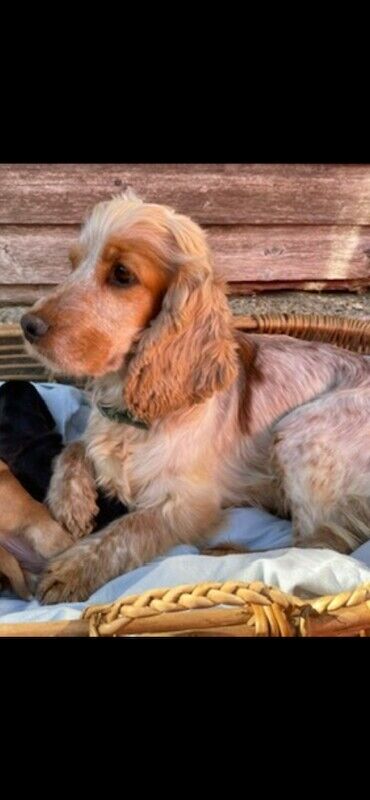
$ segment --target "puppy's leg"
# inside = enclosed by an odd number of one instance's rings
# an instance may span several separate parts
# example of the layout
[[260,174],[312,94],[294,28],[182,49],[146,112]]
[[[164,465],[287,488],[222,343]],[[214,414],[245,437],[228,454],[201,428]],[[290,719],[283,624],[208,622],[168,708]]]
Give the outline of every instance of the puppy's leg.
[[29,521],[22,531],[22,535],[25,541],[29,543],[36,552],[40,554],[43,558],[47,559],[63,551],[72,546],[73,542],[71,535],[64,530],[60,524],[53,519],[45,506],[34,501],[34,505],[32,509],[32,520],[29,516]]
[[53,519],[45,506],[31,497],[4,462],[0,461],[0,539],[5,548],[16,556],[22,565],[36,566],[43,561],[73,545],[73,538]]
[[24,574],[18,562],[13,555],[0,545],[0,579],[3,573],[8,579],[14,591],[23,599],[30,600],[32,596],[28,586],[27,585]]
[[208,533],[212,533],[220,517],[218,505],[210,499],[211,494],[201,497],[186,497],[186,501],[170,500],[161,506],[154,508],[130,513],[109,525],[103,530],[72,546],[69,551],[51,561],[41,578],[37,593],[42,603],[52,603],[85,600],[103,584],[125,572],[131,570],[160,555],[176,544],[194,541]]
[[97,494],[93,465],[87,457],[83,442],[79,441],[68,444],[55,461],[46,501],[54,518],[68,530],[74,539],[78,539],[92,532],[94,520],[99,510],[96,502]]
[[331,394],[295,410],[285,417],[275,428],[272,461],[276,483],[279,487],[282,506],[291,513],[293,525],[293,540],[296,547],[327,547],[348,554],[370,536],[370,390],[360,388]]

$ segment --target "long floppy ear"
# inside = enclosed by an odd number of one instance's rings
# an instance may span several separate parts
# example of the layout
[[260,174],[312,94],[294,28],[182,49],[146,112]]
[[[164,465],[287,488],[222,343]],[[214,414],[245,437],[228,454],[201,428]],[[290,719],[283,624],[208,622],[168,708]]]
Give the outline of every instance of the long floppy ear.
[[202,231],[190,220],[175,214],[176,225],[171,228],[180,254],[179,263],[163,301],[161,312],[141,337],[135,354],[129,366],[124,391],[124,403],[133,415],[149,423],[171,412],[204,401],[216,392],[226,388],[233,382],[237,374],[237,355],[238,345],[234,335],[232,317],[221,281],[216,279],[213,275],[207,246]]

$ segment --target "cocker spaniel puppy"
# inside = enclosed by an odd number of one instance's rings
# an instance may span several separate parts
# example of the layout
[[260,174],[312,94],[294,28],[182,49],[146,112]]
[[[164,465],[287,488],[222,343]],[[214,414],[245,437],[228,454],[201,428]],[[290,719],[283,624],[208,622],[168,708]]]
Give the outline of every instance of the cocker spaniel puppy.
[[[236,330],[220,276],[215,275],[205,235],[194,222],[166,207],[143,202],[130,193],[95,206],[71,255],[73,272],[56,291],[36,303],[22,321],[25,337],[43,362],[55,371],[94,378],[93,409],[83,441],[68,446],[57,459],[47,499],[52,513],[78,541],[64,553],[49,561],[38,587],[38,597],[45,603],[86,599],[105,582],[161,554],[176,543],[196,541],[215,530],[228,506],[255,505],[292,518],[296,546],[330,546],[347,553],[370,535],[370,365],[366,359],[329,345],[295,340],[285,336],[246,335]],[[129,507],[129,513],[89,537],[97,510],[97,485]]]

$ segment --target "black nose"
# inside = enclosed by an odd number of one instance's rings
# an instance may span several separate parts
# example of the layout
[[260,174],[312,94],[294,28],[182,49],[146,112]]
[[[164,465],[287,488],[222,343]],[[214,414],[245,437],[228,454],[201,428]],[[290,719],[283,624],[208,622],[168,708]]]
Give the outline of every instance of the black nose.
[[21,319],[20,323],[25,337],[29,342],[33,343],[47,332],[49,325],[45,321],[33,314],[25,314]]

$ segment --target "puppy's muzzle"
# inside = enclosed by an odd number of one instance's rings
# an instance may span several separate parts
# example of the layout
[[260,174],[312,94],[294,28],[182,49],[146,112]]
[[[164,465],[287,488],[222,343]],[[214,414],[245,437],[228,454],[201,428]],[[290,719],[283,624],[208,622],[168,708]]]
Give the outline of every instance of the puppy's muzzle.
[[20,323],[25,337],[30,343],[34,343],[38,341],[48,330],[49,326],[44,320],[37,316],[33,314],[25,314],[21,319]]

